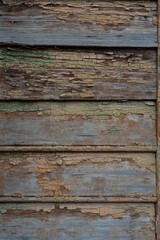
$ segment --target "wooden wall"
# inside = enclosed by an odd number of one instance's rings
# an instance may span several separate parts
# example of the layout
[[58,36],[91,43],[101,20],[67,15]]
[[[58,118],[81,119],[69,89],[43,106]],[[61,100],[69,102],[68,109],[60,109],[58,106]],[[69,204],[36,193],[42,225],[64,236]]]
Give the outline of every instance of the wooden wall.
[[159,217],[160,202],[159,179],[159,136],[157,131],[159,127],[159,88],[157,74],[160,65],[158,55],[158,8],[156,0],[105,1],[79,0],[75,1],[55,0],[1,0],[0,5],[1,10],[0,17],[0,223],[1,227],[0,240],[52,240],[86,240],[160,240]]

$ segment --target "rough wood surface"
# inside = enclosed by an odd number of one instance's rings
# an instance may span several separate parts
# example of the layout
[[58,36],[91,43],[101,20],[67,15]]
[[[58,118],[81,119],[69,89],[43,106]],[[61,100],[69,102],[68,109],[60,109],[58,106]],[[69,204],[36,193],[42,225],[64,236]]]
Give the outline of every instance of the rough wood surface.
[[[157,151],[157,207],[156,211],[157,221],[156,220],[157,226],[157,240],[160,240],[160,85],[158,84],[159,85],[158,90],[157,108],[158,111],[156,112],[158,113],[157,116],[157,146],[158,144]],[[157,81],[160,81],[160,68],[159,71],[159,80]],[[160,55],[160,48],[159,50],[159,57]],[[159,65],[160,67],[160,63],[159,61]]]
[[124,49],[105,49],[101,50],[67,49],[48,49],[46,50],[32,49],[2,48],[0,52],[0,74],[1,78],[0,85],[0,99],[3,100],[9,99],[48,100],[48,99],[81,100],[89,99],[96,100],[102,100],[139,99],[152,100],[156,99],[156,50]]
[[158,52],[158,59],[157,57],[158,62],[157,63],[158,67],[157,84],[157,120],[157,162],[156,160],[157,166],[157,197],[156,214],[156,226],[157,240],[160,240],[160,1],[158,0],[158,49],[157,54]]
[[157,10],[156,1],[92,1],[76,0],[78,1],[55,1],[33,0],[35,1],[21,0],[17,1],[13,0],[2,0],[0,5],[1,9],[0,28],[0,44],[14,44],[37,45],[46,45],[93,46],[110,46],[151,47],[157,47],[157,17],[156,19]]
[[74,146],[78,145],[82,146],[91,145],[95,145],[99,146],[104,145],[115,146],[133,146],[137,145],[142,146],[155,146],[156,144],[155,103],[150,101],[144,102],[137,102],[131,101],[122,103],[114,102],[80,102],[76,101],[68,102],[1,102],[0,107],[0,145],[43,145],[65,145]]
[[0,221],[1,229],[0,240],[8,239],[9,240],[30,240],[28,239],[37,240],[51,239],[58,240],[66,240],[71,239],[75,240],[80,239],[97,240],[113,240],[117,239],[124,240],[129,240],[133,239],[140,240],[155,240],[155,213],[154,204],[55,204],[51,203],[45,204],[35,204],[0,204]]
[[79,145],[41,145],[37,146],[33,145],[27,146],[23,146],[16,144],[14,145],[7,145],[9,146],[0,145],[0,152],[20,152],[18,151],[24,152],[28,151],[37,152],[81,152],[127,152],[151,152],[156,153],[157,149],[157,146],[155,145],[133,145],[129,146],[123,145]]
[[30,200],[34,197],[40,198],[45,197],[52,197],[52,201],[89,201],[87,200],[109,201],[117,199],[117,201],[127,200],[138,201],[152,201],[156,199],[155,162],[155,154],[151,153],[79,153],[16,153],[1,153],[0,158],[0,196],[2,200],[6,197],[18,197],[22,201],[27,199]]

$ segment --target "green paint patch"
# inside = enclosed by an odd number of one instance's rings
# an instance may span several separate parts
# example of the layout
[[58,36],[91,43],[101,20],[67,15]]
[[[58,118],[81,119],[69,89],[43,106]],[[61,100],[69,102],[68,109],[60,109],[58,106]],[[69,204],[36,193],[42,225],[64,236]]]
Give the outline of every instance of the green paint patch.
[[119,128],[113,127],[108,129],[113,132],[121,131],[123,129]]
[[[154,121],[156,118],[156,110],[154,105],[147,105],[143,102],[135,102],[137,101],[123,103],[111,102],[108,101],[104,102],[93,102],[87,101],[83,102],[79,101],[65,102],[67,101],[55,102],[45,102],[41,101],[37,102],[31,102],[25,101],[27,102],[0,102],[0,111],[7,113],[20,112],[36,112],[41,115],[42,113],[47,115],[48,111],[52,116],[73,115],[79,115],[84,116],[88,118],[97,118],[101,119],[111,117],[110,119],[115,117],[115,118],[119,117],[123,115],[138,115],[140,116],[144,114],[146,118],[151,117]],[[110,131],[117,131],[117,129],[113,129]],[[85,94],[82,96],[85,97]]]

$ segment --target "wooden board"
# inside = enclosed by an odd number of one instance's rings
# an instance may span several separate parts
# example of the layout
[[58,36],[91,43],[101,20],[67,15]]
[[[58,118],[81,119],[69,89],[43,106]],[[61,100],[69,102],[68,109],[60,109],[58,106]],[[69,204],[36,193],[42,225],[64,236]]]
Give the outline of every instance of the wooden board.
[[69,1],[62,0],[58,1],[48,1],[40,0],[28,1],[2,0],[0,6],[1,10],[0,27],[0,44],[14,44],[37,45],[50,45],[83,46],[98,46],[119,47],[123,46],[136,47],[157,47],[157,20],[156,16],[157,10],[157,5],[156,1],[100,1],[83,1],[85,0]]
[[153,204],[54,204],[35,204],[0,204],[0,219],[1,231],[0,240],[8,239],[9,240],[30,240],[28,239],[37,240],[51,239],[58,240],[66,240],[71,239],[75,240],[80,239],[97,240],[107,240],[124,239],[128,240],[132,239],[141,240],[155,240],[155,210]]
[[[158,119],[157,117],[157,145],[158,143],[157,152],[157,162],[156,160],[157,164],[157,195],[156,216],[157,217],[156,220],[157,239],[158,240],[160,240],[160,86],[158,83],[159,87],[158,91],[157,112],[158,114],[157,115]],[[159,77],[159,82],[160,80],[160,75]],[[159,65],[160,67],[160,62]],[[160,52],[160,49],[159,50]]]
[[[160,156],[159,141],[160,137],[159,124],[156,117],[160,118],[160,100],[156,106],[156,89],[157,59],[156,49],[158,45],[157,32],[157,1],[131,1],[79,0],[75,1],[13,0],[1,0],[0,5],[0,145],[0,174],[0,240],[40,240],[44,239],[65,240],[116,240],[160,240],[159,220],[160,198],[159,182]],[[155,151],[157,151],[157,160],[155,160]],[[157,164],[157,177],[155,164]],[[158,114],[155,113],[158,106]],[[4,152],[14,150],[15,152]]]
[[77,153],[9,153],[1,153],[0,158],[0,200],[13,197],[14,198],[18,197],[19,200],[31,200],[35,198],[43,200],[43,197],[52,197],[51,200],[58,201],[123,201],[156,201],[156,193],[155,154],[149,153]]
[[157,60],[158,60],[157,64],[158,66],[157,83],[157,94],[158,92],[157,101],[157,146],[157,157],[156,161],[157,165],[157,196],[156,213],[156,228],[157,240],[160,240],[160,1],[158,0],[158,51],[157,49],[158,56]]
[[121,103],[115,102],[64,102],[51,102],[1,102],[0,107],[0,145],[44,145],[68,145],[74,146],[78,145],[83,146],[90,145],[129,146],[133,146],[137,145],[142,146],[156,146],[155,106],[155,102],[133,102],[133,101]]
[[3,100],[12,99],[43,100],[84,100],[88,99],[97,100],[111,100],[132,99],[139,100],[137,99],[156,100],[156,77],[157,73],[156,64],[156,50],[140,49],[119,49],[87,50],[78,48],[72,49],[31,49],[29,50],[24,48],[20,49],[14,48],[1,48],[0,55],[0,74],[1,78],[0,85],[0,99]]
[[129,146],[123,145],[36,145],[38,146],[32,145],[18,145],[18,143],[14,144],[16,145],[7,145],[9,146],[0,145],[0,152],[20,152],[18,151],[24,152],[28,151],[37,152],[73,152],[118,152],[135,152],[151,152],[156,153],[157,151],[157,146],[155,145],[127,145]]

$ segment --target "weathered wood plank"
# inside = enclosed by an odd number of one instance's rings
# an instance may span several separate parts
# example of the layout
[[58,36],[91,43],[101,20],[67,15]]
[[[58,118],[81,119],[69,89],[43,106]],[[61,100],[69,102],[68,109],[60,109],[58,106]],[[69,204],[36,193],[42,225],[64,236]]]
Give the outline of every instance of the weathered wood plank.
[[129,146],[123,145],[85,145],[41,145],[37,146],[33,145],[27,146],[23,146],[16,144],[14,145],[7,145],[9,146],[0,145],[0,152],[20,152],[18,151],[24,152],[28,151],[37,152],[80,152],[125,152],[149,152],[153,152],[153,153],[157,151],[157,146],[155,145],[133,145]]
[[32,200],[33,198],[52,197],[52,201],[100,201],[112,201],[116,199],[119,201],[128,201],[148,201],[156,199],[156,183],[155,154],[151,153],[90,153],[16,153],[1,153],[0,158],[0,196],[2,200],[7,197],[10,199],[10,197],[18,197],[22,202],[24,199]]
[[49,102],[1,102],[0,107],[0,145],[43,145],[67,145],[72,146],[81,145],[79,146],[93,145],[102,146],[100,145],[119,146],[133,146],[137,145],[142,146],[156,146],[155,121],[155,102],[135,102],[131,101],[122,103],[112,102],[80,102],[76,101],[68,102]]
[[[156,220],[157,239],[158,240],[160,240],[160,85],[158,82],[158,91],[157,108],[157,146],[158,144],[157,151],[157,162],[156,160],[157,164],[157,200],[156,217],[157,217]],[[159,82],[160,80],[160,68],[159,68],[158,79]],[[158,49],[159,53],[159,58],[160,56],[160,49]],[[160,60],[159,62],[159,67],[160,67]]]
[[36,240],[52,239],[59,240],[77,239],[100,240],[107,240],[124,239],[128,240],[132,239],[141,240],[155,240],[155,219],[154,204],[80,204],[52,204],[54,203],[42,204],[0,204],[0,217],[1,231],[0,240],[5,240],[3,239],[12,240],[14,239],[19,240],[27,240],[31,239]]
[[3,100],[9,99],[48,100],[59,100],[63,99],[84,100],[88,99],[99,100],[139,99],[152,100],[156,99],[156,77],[157,73],[156,68],[156,50],[150,50],[146,49],[142,50],[138,49],[108,49],[99,50],[71,49],[54,49],[42,50],[34,49],[26,50],[28,49],[4,48],[0,50],[0,73],[1,77],[0,86],[0,99]]
[[157,84],[157,120],[157,156],[157,161],[156,159],[157,167],[157,196],[156,213],[156,226],[157,240],[160,240],[160,1],[158,0],[158,49],[157,54],[158,52],[158,59],[157,57],[158,62],[157,63],[158,67]]
[[66,1],[62,0],[58,1],[47,1],[41,0],[27,1],[1,0],[1,7],[0,30],[0,44],[7,44],[44,45],[89,46],[104,46],[113,47],[117,46],[144,47],[157,47],[157,29],[156,25],[157,21],[156,17],[157,11],[156,1],[85,1],[81,0],[73,1]]

